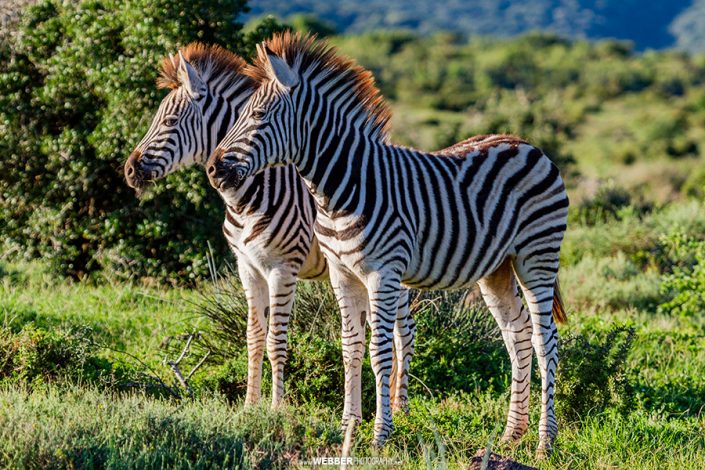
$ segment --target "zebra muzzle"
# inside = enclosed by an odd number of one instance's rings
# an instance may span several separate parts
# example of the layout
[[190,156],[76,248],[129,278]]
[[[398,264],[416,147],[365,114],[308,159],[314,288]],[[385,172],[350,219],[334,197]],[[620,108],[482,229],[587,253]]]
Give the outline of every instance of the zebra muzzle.
[[239,188],[245,175],[245,169],[238,165],[231,162],[226,162],[223,158],[225,151],[218,147],[208,160],[206,171],[208,174],[208,179],[214,188],[220,190],[235,188]]
[[135,150],[129,157],[124,167],[124,173],[127,184],[132,188],[136,189],[140,189],[144,182],[144,175],[140,165],[139,159],[141,155],[141,151]]

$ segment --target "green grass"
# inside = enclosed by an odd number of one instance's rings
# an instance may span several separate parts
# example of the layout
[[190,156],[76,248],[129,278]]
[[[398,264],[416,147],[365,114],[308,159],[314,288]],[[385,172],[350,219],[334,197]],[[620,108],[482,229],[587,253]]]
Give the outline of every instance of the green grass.
[[223,398],[205,397],[181,404],[152,399],[140,394],[113,394],[86,387],[50,388],[31,392],[6,388],[0,391],[0,455],[3,461],[19,468],[32,467],[184,468],[224,468],[284,463],[302,449],[314,450],[335,441],[337,433],[333,418],[313,409],[304,416],[292,408],[273,413],[263,407],[247,410],[238,405],[231,407]]
[[[621,370],[627,387],[614,391],[614,401],[592,404],[590,395],[573,397],[587,405],[575,418],[560,410],[560,434],[553,457],[537,463],[538,379],[534,371],[530,430],[518,445],[496,447],[494,441],[503,428],[508,402],[508,362],[495,331],[474,317],[488,314],[479,310],[446,324],[433,321],[434,314],[451,308],[457,297],[447,296],[440,302],[423,304],[417,312],[420,336],[414,373],[428,382],[431,391],[412,378],[411,414],[395,418],[396,431],[380,455],[394,457],[411,468],[458,467],[491,442],[495,451],[539,468],[699,468],[705,460],[705,373],[705,317],[701,315],[675,315],[656,308],[669,297],[660,286],[672,262],[662,235],[678,229],[700,239],[705,231],[705,212],[701,202],[684,202],[643,215],[626,211],[619,220],[591,225],[572,225],[565,244],[561,282],[571,322],[560,330],[565,338],[576,334],[598,351],[607,332],[617,324],[632,325],[635,337]],[[330,296],[312,284],[303,284],[292,332],[291,391],[286,408],[272,413],[265,405],[245,412],[240,398],[222,396],[218,380],[241,380],[244,356],[230,360],[230,369],[222,365],[222,358],[206,364],[195,376],[196,399],[179,401],[155,394],[58,376],[28,382],[0,378],[0,460],[12,467],[229,467],[261,468],[286,466],[293,458],[300,463],[314,456],[339,456],[342,437],[337,426],[342,402],[339,379],[339,343],[335,342],[336,316]],[[171,383],[170,372],[161,362],[166,353],[159,346],[165,336],[201,330],[210,335],[213,326],[197,314],[195,305],[210,285],[192,290],[149,287],[105,281],[97,284],[68,282],[51,276],[42,263],[3,263],[0,272],[0,316],[7,330],[18,334],[30,324],[39,329],[56,330],[78,326],[90,326],[100,359],[138,371],[144,366],[133,355]],[[378,456],[371,446],[373,402],[372,375],[365,371],[365,420],[356,437],[354,456]],[[594,363],[581,363],[581,351],[564,344],[561,376],[588,383],[594,379]],[[326,331],[319,346],[305,334]],[[433,361],[448,365],[450,378],[439,372]],[[457,350],[477,357],[459,358]]]
[[198,300],[198,293],[184,289],[166,288],[148,288],[130,284],[106,282],[99,285],[58,280],[51,275],[42,263],[22,264],[6,264],[0,266],[0,321],[12,328],[18,328],[29,322],[46,328],[64,325],[89,325],[96,334],[96,339],[115,349],[124,350],[141,357],[154,353],[165,336],[192,331],[204,323],[205,319],[195,314],[192,303]]

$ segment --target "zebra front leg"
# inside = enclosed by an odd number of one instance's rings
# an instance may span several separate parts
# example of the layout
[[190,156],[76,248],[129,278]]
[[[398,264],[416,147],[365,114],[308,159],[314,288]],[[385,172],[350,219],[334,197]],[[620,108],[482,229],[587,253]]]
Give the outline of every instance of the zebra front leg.
[[276,409],[282,401],[284,393],[284,371],[288,353],[287,348],[288,344],[287,339],[288,326],[295,295],[296,285],[296,274],[286,270],[273,270],[269,276],[269,290],[270,296],[269,305],[270,309],[269,322],[269,328],[267,336],[267,352],[272,371],[272,396],[271,407]]
[[370,317],[371,337],[369,346],[371,363],[376,379],[376,415],[374,429],[374,444],[378,447],[383,446],[393,429],[392,417],[390,403],[390,374],[392,367],[393,332],[396,321],[400,294],[400,282],[398,276],[386,275],[376,273],[368,276],[368,287],[369,303],[371,312]]
[[529,314],[521,300],[510,260],[508,258],[494,273],[481,279],[478,283],[485,302],[499,326],[511,361],[512,372],[511,395],[506,427],[502,438],[504,442],[518,440],[527,431],[529,423],[529,408],[532,350],[532,326]]
[[530,313],[533,331],[532,338],[533,349],[536,353],[542,381],[542,401],[541,416],[539,426],[539,446],[537,450],[537,456],[541,458],[550,455],[558,430],[554,407],[555,376],[558,364],[558,332],[552,313],[554,298],[554,288],[558,266],[558,254],[557,249],[549,259],[545,254],[541,257],[531,258],[517,257],[514,264]]
[[238,259],[238,270],[248,303],[247,335],[248,365],[247,391],[245,401],[245,406],[257,404],[261,397],[262,368],[267,328],[266,319],[269,308],[269,296],[267,283],[261,275],[243,259]]
[[415,323],[409,311],[409,290],[401,287],[397,315],[394,330],[394,343],[393,368],[390,383],[390,393],[391,391],[390,403],[392,414],[401,411],[408,414],[408,376],[411,359],[413,355],[415,335],[416,330]]
[[342,419],[342,427],[344,434],[347,430],[349,420],[360,423],[362,419],[361,398],[361,384],[362,364],[365,351],[365,325],[367,318],[367,291],[365,287],[358,279],[351,275],[340,271],[332,265],[329,265],[330,279],[341,311],[342,333],[342,350],[345,373],[345,384],[344,407]]

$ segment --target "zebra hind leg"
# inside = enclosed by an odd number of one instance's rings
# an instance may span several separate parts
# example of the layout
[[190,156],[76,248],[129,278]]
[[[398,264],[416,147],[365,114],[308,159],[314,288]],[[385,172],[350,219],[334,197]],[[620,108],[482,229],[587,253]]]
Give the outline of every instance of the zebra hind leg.
[[409,311],[409,291],[405,288],[401,288],[397,314],[394,330],[394,346],[393,367],[390,382],[390,401],[392,413],[403,412],[408,414],[408,391],[409,369],[414,349],[414,344],[416,328],[415,323]]
[[558,332],[553,316],[554,288],[557,278],[559,250],[551,251],[534,247],[534,253],[541,253],[535,256],[529,251],[528,256],[518,255],[514,262],[514,267],[530,311],[533,332],[532,341],[541,375],[542,387],[541,414],[539,426],[539,446],[537,450],[537,457],[545,457],[550,455],[558,430],[554,407],[555,380],[558,363]]
[[529,313],[524,306],[520,297],[516,280],[511,265],[511,261],[507,258],[495,272],[483,278],[478,282],[485,302],[497,322],[510,358],[512,370],[511,397],[506,427],[502,439],[505,443],[517,440],[527,431],[529,423],[529,404],[531,373],[532,350],[532,326]]

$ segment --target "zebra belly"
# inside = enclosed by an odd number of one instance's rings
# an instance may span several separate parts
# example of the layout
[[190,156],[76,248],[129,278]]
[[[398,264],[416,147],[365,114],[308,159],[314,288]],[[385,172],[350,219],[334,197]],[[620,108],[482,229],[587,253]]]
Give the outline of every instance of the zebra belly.
[[494,272],[507,257],[514,255],[513,244],[513,233],[507,237],[498,238],[496,233],[491,233],[483,230],[478,233],[466,234],[450,242],[442,240],[438,250],[432,239],[423,244],[417,244],[408,268],[403,274],[402,279],[403,284],[417,289],[426,290],[436,289],[447,290],[466,288],[472,286],[483,277]]
[[457,278],[454,273],[448,273],[439,280],[431,283],[429,277],[419,278],[417,273],[410,271],[404,273],[402,280],[402,284],[408,287],[421,290],[450,290],[468,288],[472,286],[483,277],[490,274],[496,270],[499,266],[509,255],[505,252],[489,263],[487,269],[482,272],[478,271],[465,274],[463,273]]
[[328,278],[328,265],[325,257],[321,251],[317,238],[314,236],[312,240],[309,252],[298,274],[298,279],[309,280],[324,280]]

